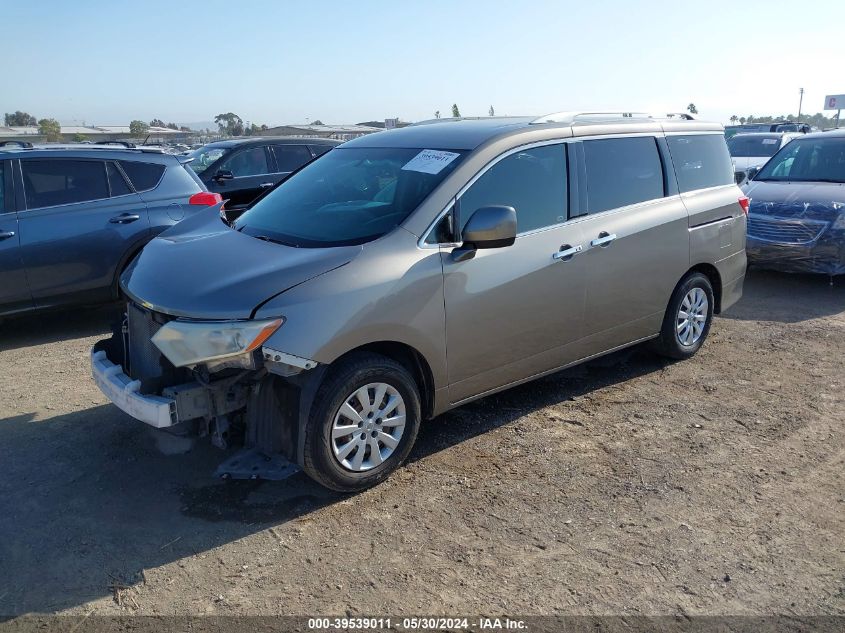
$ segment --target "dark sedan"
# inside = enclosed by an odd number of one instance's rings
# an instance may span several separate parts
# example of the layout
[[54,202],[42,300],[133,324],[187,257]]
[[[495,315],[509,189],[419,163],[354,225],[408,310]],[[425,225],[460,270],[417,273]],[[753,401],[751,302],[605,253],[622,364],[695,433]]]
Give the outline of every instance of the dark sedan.
[[789,272],[812,272],[833,275],[845,274],[845,130],[834,132],[811,134],[795,139],[774,155],[744,189],[750,200],[747,235],[747,255],[750,262],[762,267]]
[[191,166],[211,192],[219,193],[226,201],[227,210],[236,210],[244,208],[265,191],[314,158],[328,151],[341,142],[331,139],[307,138],[252,138],[248,139],[232,139],[210,143],[189,154],[193,159]]

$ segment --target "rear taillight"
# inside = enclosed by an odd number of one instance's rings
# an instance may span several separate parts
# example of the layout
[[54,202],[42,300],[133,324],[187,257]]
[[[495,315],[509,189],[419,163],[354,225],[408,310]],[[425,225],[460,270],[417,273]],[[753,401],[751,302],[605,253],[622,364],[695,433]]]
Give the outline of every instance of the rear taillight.
[[741,196],[738,201],[744,213],[747,215],[749,211],[750,199],[745,196]]
[[191,205],[214,206],[222,202],[222,197],[219,193],[205,192],[201,192],[193,195],[189,198],[189,204]]

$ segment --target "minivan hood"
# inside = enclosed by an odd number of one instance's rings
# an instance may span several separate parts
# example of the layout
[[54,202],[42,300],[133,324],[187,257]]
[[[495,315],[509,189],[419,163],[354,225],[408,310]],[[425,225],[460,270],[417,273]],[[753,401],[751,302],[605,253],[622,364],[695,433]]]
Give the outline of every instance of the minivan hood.
[[268,242],[240,233],[226,226],[219,217],[219,206],[200,212],[169,229],[151,241],[142,251],[121,279],[121,287],[132,300],[151,309],[172,315],[200,319],[250,319],[257,307],[278,294],[351,261],[362,249],[361,245],[329,248],[295,248]]
[[845,185],[837,183],[752,181],[743,188],[746,195],[751,199],[749,213],[788,218],[799,218],[829,221],[835,221],[839,215],[845,213]]

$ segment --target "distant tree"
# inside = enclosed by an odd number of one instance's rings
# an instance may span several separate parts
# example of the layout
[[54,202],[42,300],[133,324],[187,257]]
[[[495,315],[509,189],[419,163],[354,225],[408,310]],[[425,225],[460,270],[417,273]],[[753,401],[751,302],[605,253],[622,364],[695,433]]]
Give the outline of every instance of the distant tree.
[[739,120],[739,117],[736,115],[732,115],[730,118],[730,122],[734,124]]
[[176,130],[180,129],[179,128],[177,124],[172,122],[168,123],[167,123],[165,127],[169,129]]
[[76,133],[72,138],[73,142],[79,143],[88,140],[88,137],[85,135],[80,133]]
[[746,122],[749,123],[749,124],[754,122],[755,121],[755,117],[752,115],[748,115],[746,118]]
[[491,117],[495,116],[495,111],[493,105],[490,105],[488,113],[489,116]]
[[157,118],[152,120],[149,123],[149,127],[166,127],[166,126],[163,120]]
[[146,135],[149,130],[149,126],[141,120],[134,120],[130,122],[129,130],[132,137],[141,137]]
[[260,127],[261,131],[265,131],[269,129],[269,128],[266,124],[262,124]]
[[25,112],[19,111],[12,113],[5,113],[4,120],[6,126],[34,126],[38,124],[35,117]]
[[743,116],[739,118],[740,125],[741,124],[745,124],[746,120],[747,119]]
[[698,114],[698,112],[697,108],[694,103],[690,103],[687,107],[687,109],[690,113],[691,114]]
[[441,114],[439,110],[436,110],[434,113],[434,115],[436,119],[440,119],[441,118]]
[[60,123],[56,120],[51,118],[47,119],[45,118],[38,121],[39,133],[45,136],[48,142],[55,142],[61,140],[61,128]]
[[452,117],[456,118],[460,118],[461,116],[459,109],[457,105],[458,104],[453,104],[452,109]]
[[180,126],[179,129],[179,131],[186,132],[191,132],[191,130],[189,127],[185,126]]
[[317,119],[310,124],[313,125],[325,125],[321,120]]
[[218,125],[220,135],[236,136],[244,135],[244,125],[242,119],[237,115],[229,111],[228,113],[216,115],[214,120]]

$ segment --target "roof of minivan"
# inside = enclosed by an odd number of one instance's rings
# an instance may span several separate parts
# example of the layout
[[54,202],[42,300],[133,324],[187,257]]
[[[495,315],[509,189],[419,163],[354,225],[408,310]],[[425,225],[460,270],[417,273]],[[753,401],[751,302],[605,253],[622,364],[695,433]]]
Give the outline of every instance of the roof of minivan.
[[602,126],[608,127],[606,133],[619,133],[620,125],[630,132],[659,131],[661,127],[667,131],[679,132],[688,129],[692,131],[723,131],[723,126],[695,120],[691,121],[664,119],[631,118],[554,123],[537,122],[537,117],[489,117],[474,119],[447,119],[424,122],[397,129],[367,135],[346,142],[343,147],[420,148],[426,147],[447,150],[473,150],[494,137],[505,136],[530,129],[547,129],[551,128],[570,129],[581,127],[593,134],[601,133]]

